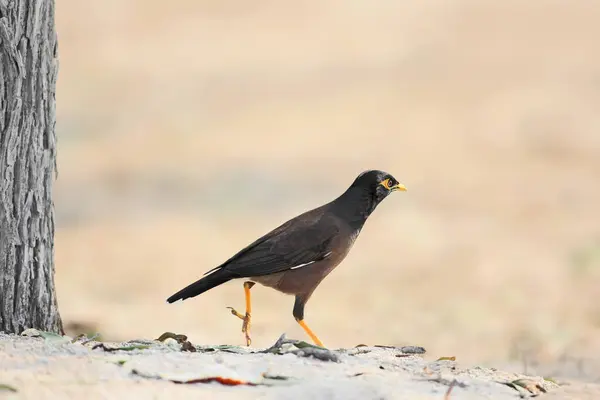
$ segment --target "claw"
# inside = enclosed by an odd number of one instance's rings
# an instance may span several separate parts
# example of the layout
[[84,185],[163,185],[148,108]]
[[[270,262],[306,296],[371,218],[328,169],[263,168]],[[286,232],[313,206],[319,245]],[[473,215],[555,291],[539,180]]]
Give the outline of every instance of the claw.
[[251,316],[248,312],[244,315],[235,310],[233,307],[228,307],[226,308],[230,309],[231,314],[243,320],[242,329],[242,331],[245,335],[246,342],[247,346],[251,346],[250,327],[250,322]]
[[251,295],[250,290],[254,285],[255,283],[251,281],[246,281],[243,286],[244,286],[245,297],[246,305],[246,310],[245,314],[241,314],[232,307],[227,307],[231,312],[235,316],[243,320],[242,331],[245,335],[246,343],[249,347],[251,343],[250,332],[251,306]]
[[230,309],[231,313],[232,314],[237,317],[243,320],[245,319],[245,316],[237,311],[232,307],[228,307],[226,308]]

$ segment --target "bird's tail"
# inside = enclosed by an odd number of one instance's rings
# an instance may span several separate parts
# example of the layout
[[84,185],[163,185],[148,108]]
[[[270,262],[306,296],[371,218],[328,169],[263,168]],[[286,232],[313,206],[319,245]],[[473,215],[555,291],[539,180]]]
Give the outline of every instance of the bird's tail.
[[172,303],[178,300],[184,300],[188,298],[194,297],[203,293],[234,278],[228,271],[218,270],[213,273],[202,278],[179,291],[168,298],[166,302]]

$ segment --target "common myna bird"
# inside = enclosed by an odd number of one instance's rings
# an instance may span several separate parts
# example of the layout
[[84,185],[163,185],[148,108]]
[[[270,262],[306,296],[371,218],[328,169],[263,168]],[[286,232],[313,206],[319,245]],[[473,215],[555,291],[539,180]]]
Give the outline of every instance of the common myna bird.
[[331,202],[302,214],[288,221],[244,248],[221,265],[205,273],[205,276],[166,299],[169,303],[197,296],[217,286],[234,279],[246,279],[243,285],[245,294],[246,308],[245,316],[230,307],[232,314],[243,320],[242,331],[245,335],[247,345],[250,346],[251,295],[250,291],[256,282],[284,293],[296,296],[292,314],[298,323],[318,346],[325,347],[304,321],[304,307],[318,285],[347,255],[367,219],[381,201],[394,191],[407,189],[391,175],[379,170],[369,170],[360,174],[343,194]]

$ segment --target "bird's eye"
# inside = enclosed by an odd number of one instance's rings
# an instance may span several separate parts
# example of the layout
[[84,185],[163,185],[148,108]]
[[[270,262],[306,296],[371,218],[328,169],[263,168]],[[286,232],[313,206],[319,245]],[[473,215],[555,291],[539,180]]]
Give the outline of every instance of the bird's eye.
[[386,189],[390,190],[392,185],[391,182],[392,181],[388,178],[381,182],[381,185],[385,187]]

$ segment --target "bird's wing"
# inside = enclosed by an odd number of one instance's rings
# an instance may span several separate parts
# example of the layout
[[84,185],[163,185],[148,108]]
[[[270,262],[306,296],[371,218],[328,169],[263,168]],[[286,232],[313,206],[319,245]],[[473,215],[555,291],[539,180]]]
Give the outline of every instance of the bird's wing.
[[331,243],[340,230],[337,225],[330,220],[322,217],[322,213],[313,212],[312,214],[305,214],[287,222],[243,249],[222,265],[208,272],[207,274],[218,270],[223,270],[240,277],[248,277],[266,275],[301,267],[323,259],[331,254]]

